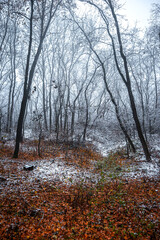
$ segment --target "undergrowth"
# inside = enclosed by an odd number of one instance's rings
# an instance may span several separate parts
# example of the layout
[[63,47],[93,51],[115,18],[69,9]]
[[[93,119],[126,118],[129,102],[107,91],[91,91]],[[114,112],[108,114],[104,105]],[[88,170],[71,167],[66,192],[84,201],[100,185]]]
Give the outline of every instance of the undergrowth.
[[[98,171],[101,176],[97,184],[84,184],[81,180],[76,184],[65,185],[60,182],[36,180],[31,183],[23,178],[24,172],[17,168],[16,162],[12,162],[9,166],[0,165],[0,175],[9,178],[11,174],[20,175],[15,186],[6,181],[1,181],[0,194],[0,235],[2,240],[13,239],[72,239],[114,239],[118,240],[127,239],[157,240],[160,239],[160,216],[159,212],[160,202],[160,198],[159,194],[160,188],[160,181],[148,178],[136,180],[126,180],[121,178],[120,175],[111,177],[110,181],[106,181],[106,171],[115,173],[123,171],[124,166],[127,166],[128,162],[123,151],[109,154],[108,158],[103,158],[91,149],[85,147],[75,148],[66,148],[66,146],[59,146],[55,144],[44,148],[43,152],[43,156],[50,158],[61,156],[63,160],[71,163],[82,168],[87,168],[94,163],[98,161],[97,167],[95,171]],[[0,146],[0,156],[2,160],[6,157],[11,159],[12,148]],[[27,152],[21,152],[19,161],[33,160],[38,159],[37,156]]]

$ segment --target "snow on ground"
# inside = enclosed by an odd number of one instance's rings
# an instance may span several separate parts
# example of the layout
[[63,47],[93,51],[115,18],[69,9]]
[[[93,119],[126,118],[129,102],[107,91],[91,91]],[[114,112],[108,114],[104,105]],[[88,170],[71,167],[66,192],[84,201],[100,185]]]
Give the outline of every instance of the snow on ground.
[[[125,170],[121,175],[125,178],[133,178],[150,177],[154,177],[159,178],[160,176],[160,154],[158,158],[153,156],[151,162],[146,162],[145,156],[138,148],[138,150],[135,156],[136,161],[132,162],[134,163],[131,162],[129,169]],[[105,157],[107,156],[110,151],[115,151],[123,147],[126,147],[126,143],[124,142],[122,142],[118,144],[116,143],[115,145],[112,141],[112,146],[110,147],[109,148],[105,142],[103,143],[97,143],[96,146],[97,150]],[[158,142],[156,139],[151,145],[152,152],[154,151],[152,150],[156,150],[160,153],[160,147],[158,146]],[[132,156],[134,156],[133,153]]]
[[[9,174],[2,177],[6,180],[1,181],[1,175],[0,178],[0,193],[4,194],[4,196],[7,192],[11,193],[20,189],[24,190],[30,186],[35,187],[36,185],[41,183],[41,181],[45,182],[49,182],[54,185],[55,184],[59,186],[64,184],[69,186],[75,184],[95,184],[99,181],[101,177],[99,174],[95,174],[92,170],[85,170],[75,166],[73,164],[65,163],[61,158],[46,160],[39,160],[34,162],[29,161],[8,159],[1,160],[1,167],[3,166],[8,173]],[[24,166],[36,166],[32,171],[28,171],[24,170]],[[11,169],[15,168],[16,170],[15,174],[11,173]]]
[[114,151],[119,148],[127,146],[126,145],[126,143],[124,137],[121,132],[117,132],[113,133],[114,132],[108,129],[109,130],[102,129],[104,130],[94,129],[94,131],[90,131],[89,134],[90,137],[87,138],[87,141],[91,142],[95,147],[97,151],[103,155],[105,157],[107,157],[110,152],[113,151]]
[[[151,136],[147,136],[150,144],[150,149],[153,154],[152,158],[152,162],[148,163],[147,161],[146,163],[145,157],[142,151],[138,145],[141,146],[140,145],[137,140],[138,139],[134,139],[134,143],[135,141],[137,146],[138,150],[135,156],[136,160],[134,163],[131,162],[129,169],[122,169],[124,170],[120,175],[125,178],[133,178],[150,177],[154,177],[159,178],[160,176],[160,138],[158,134],[155,134]],[[119,149],[122,148],[126,148],[126,143],[124,138],[122,134],[118,133],[119,134],[113,134],[113,132],[108,129],[107,131],[103,130],[106,132],[99,131],[95,128],[94,135],[92,135],[92,138],[87,139],[91,142],[92,142],[98,152],[102,154],[102,156],[107,157],[109,153],[113,151],[114,152]]]
[[[86,170],[80,168],[73,164],[67,163],[64,160],[62,155],[61,157],[53,159],[47,160],[43,159],[33,163],[25,161],[11,160],[7,159],[0,162],[4,164],[4,165],[13,163],[17,161],[17,166],[20,172],[22,170],[25,164],[35,164],[36,168],[32,171],[28,172],[28,179],[30,183],[36,180],[50,181],[57,182],[62,182],[69,185],[76,183],[97,183],[102,177],[99,173],[95,174],[91,168]],[[144,177],[151,177],[160,178],[160,143],[159,136],[155,135],[150,142],[150,147],[153,153],[152,162],[148,163],[145,159],[144,155],[139,149],[136,155],[136,161],[129,160],[130,164],[128,168],[122,168],[120,172],[116,175],[128,179],[132,179]],[[112,133],[108,131],[104,136],[102,133],[95,132],[94,137],[87,139],[93,143],[97,151],[101,153],[105,158],[110,151],[115,151],[121,147],[125,147],[125,142],[122,136],[116,138]],[[19,180],[23,181],[23,176],[18,176],[10,175],[7,179],[8,185],[10,181],[11,182],[16,184]],[[23,151],[35,150],[31,148],[33,147],[23,145],[22,148]],[[12,141],[7,143],[7,145],[14,145]],[[108,178],[109,173],[105,175],[107,180]]]
[[72,184],[77,182],[90,183],[97,183],[98,179],[99,179],[99,175],[94,173],[90,170],[86,170],[76,167],[72,164],[68,164],[61,160],[63,159],[60,158],[55,158],[57,159],[49,160],[40,160],[42,161],[36,163],[36,167],[37,166],[33,171],[32,179],[42,179],[47,181],[51,181],[51,180],[56,181],[65,182],[63,183]]
[[[124,176],[126,178],[135,178],[148,177],[153,178],[151,177],[158,178],[160,177],[160,168],[159,163],[158,163],[156,158],[152,158],[152,162],[146,162],[144,156],[141,157],[139,157],[135,160],[137,161],[136,164],[131,164],[131,165],[128,172],[124,173],[123,177]],[[143,160],[144,158],[144,162]]]
[[113,142],[106,143],[94,142],[93,141],[93,145],[95,145],[97,150],[103,155],[101,156],[107,157],[109,153],[113,151],[113,152],[116,151],[116,150],[126,146],[126,143],[124,142],[113,144]]

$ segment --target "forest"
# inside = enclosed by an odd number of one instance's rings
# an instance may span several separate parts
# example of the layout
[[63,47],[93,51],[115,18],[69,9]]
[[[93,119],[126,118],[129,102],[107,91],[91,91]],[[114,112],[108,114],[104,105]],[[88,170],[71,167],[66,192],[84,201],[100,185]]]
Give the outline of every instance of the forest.
[[125,4],[123,0],[0,0],[0,233],[1,239],[97,239],[145,239],[156,240],[160,239],[160,105],[160,3],[151,4],[150,18],[144,30],[137,24],[131,26],[125,14]]

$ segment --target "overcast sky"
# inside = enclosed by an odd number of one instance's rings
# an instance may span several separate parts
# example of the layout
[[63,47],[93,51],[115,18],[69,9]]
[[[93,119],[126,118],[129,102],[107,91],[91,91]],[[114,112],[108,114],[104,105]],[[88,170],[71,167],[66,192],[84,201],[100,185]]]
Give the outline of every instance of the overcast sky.
[[160,0],[124,0],[122,1],[127,3],[124,5],[124,9],[126,9],[126,11],[125,12],[129,21],[129,22],[133,24],[136,20],[138,25],[139,26],[145,28],[147,26],[148,22],[147,20],[150,18],[150,11],[153,3],[160,3]]
[[[160,3],[160,0],[119,0],[119,3],[123,4],[123,6],[120,12],[129,20],[129,25],[133,27],[137,21],[137,27],[144,28],[148,27],[149,19],[150,19],[151,11],[153,3]],[[86,12],[86,5],[82,2],[78,2],[79,6],[79,15]]]

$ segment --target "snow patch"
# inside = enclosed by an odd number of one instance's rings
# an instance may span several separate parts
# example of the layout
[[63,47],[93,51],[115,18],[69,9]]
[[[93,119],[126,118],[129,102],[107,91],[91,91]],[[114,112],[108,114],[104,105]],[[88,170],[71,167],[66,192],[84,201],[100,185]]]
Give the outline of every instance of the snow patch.
[[148,177],[153,178],[151,177],[158,178],[160,177],[160,168],[157,162],[156,163],[156,159],[153,159],[153,162],[148,162],[138,161],[136,166],[135,164],[130,166],[129,171],[130,172],[124,173],[124,177],[131,178],[141,178]]
[[54,159],[56,160],[42,160],[39,162],[38,163],[36,162],[37,167],[33,170],[32,179],[32,180],[37,179],[42,179],[48,181],[59,181],[68,184],[77,183],[75,182],[92,183],[97,183],[99,178],[99,174],[96,174],[88,170],[81,169],[70,164],[65,163],[59,158]]

